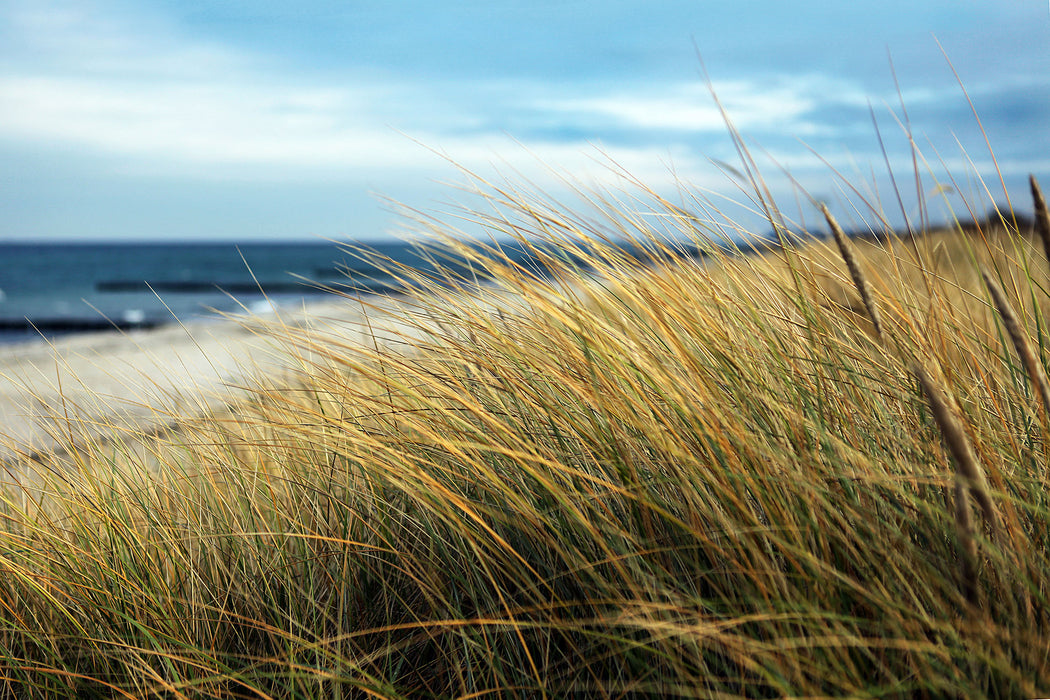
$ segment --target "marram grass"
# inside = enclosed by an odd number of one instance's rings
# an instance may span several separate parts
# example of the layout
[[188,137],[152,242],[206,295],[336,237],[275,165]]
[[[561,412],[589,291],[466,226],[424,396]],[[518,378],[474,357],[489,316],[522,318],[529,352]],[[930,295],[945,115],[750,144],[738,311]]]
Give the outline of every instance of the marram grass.
[[[297,372],[259,384],[250,400],[158,436],[116,435],[106,442],[74,445],[40,465],[33,485],[6,490],[0,510],[0,697],[323,698],[346,697],[1032,697],[1050,695],[1048,432],[1045,385],[1048,268],[1041,241],[1013,218],[909,239],[837,241],[844,254],[820,239],[752,256],[730,255],[713,226],[648,192],[649,210],[592,192],[591,212],[573,212],[526,192],[491,186],[471,218],[493,233],[558,247],[542,277],[499,255],[471,259],[489,280],[484,289],[450,278],[404,304],[397,337],[360,348],[297,326],[272,329],[299,361]],[[704,261],[670,255],[667,233],[709,250]],[[642,240],[654,254],[640,262],[612,244],[619,239]],[[455,231],[433,223],[434,235],[455,249]]]

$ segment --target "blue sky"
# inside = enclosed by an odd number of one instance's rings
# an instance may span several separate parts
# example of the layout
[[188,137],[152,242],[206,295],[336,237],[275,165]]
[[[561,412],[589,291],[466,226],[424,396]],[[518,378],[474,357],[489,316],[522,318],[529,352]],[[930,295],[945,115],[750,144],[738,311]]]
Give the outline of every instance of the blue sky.
[[[874,179],[890,211],[885,166],[868,108],[874,108],[897,179],[911,183],[911,154],[896,120],[902,116],[890,61],[895,69],[917,143],[935,170],[925,189],[944,178],[940,160],[984,210],[990,202],[971,177],[975,171],[997,183],[981,133],[940,46],[957,70],[987,131],[1010,193],[1025,210],[1024,182],[1029,171],[1050,180],[1050,18],[1046,0],[845,2],[744,0],[733,2],[640,1],[374,0],[273,2],[247,0],[0,0],[0,239],[378,239],[399,226],[382,197],[422,209],[443,208],[459,195],[443,183],[463,180],[446,158],[486,176],[508,172],[558,193],[552,171],[600,185],[618,186],[605,158],[613,160],[660,192],[674,193],[676,176],[710,196],[740,196],[713,160],[737,164],[731,142],[703,77],[698,53],[728,113],[756,152],[764,150],[815,195],[850,215],[833,174],[811,149],[858,183]],[[786,179],[768,162],[763,170],[787,209],[798,211]]]

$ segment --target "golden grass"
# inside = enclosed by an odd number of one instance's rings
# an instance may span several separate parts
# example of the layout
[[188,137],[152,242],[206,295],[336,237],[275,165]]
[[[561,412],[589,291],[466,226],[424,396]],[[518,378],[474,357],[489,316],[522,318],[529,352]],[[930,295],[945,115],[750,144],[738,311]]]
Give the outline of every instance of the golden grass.
[[[492,247],[485,256],[461,245],[446,224],[426,222],[437,240],[487,274],[486,288],[450,275],[405,304],[403,346],[352,347],[302,328],[274,327],[300,364],[296,375],[261,384],[246,403],[151,438],[81,445],[41,473],[40,489],[7,489],[0,503],[0,697],[277,697],[688,696],[1018,697],[1050,694],[1050,561],[1044,354],[1048,267],[1039,239],[1006,226],[946,230],[908,240],[847,240],[828,216],[837,243],[820,240],[750,256],[731,254],[718,226],[643,189],[648,205],[591,192],[591,211],[575,212],[532,193],[488,185],[467,215],[496,234],[512,236],[546,263],[541,276]],[[668,233],[709,251],[703,261],[674,255]],[[642,258],[624,253],[620,239],[644,242],[653,254]],[[981,523],[970,516],[969,497],[981,506]]]

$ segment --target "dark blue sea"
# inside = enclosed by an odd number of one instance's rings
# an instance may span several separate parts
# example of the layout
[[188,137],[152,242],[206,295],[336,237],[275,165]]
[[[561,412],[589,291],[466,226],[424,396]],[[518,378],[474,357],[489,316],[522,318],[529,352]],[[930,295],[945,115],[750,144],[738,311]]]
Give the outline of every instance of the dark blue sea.
[[[172,323],[221,318],[222,313],[265,312],[275,308],[294,307],[337,294],[354,296],[407,292],[398,275],[388,273],[392,262],[440,279],[447,274],[472,282],[484,280],[483,272],[457,258],[403,242],[386,242],[363,245],[311,242],[299,243],[0,243],[0,345],[85,332],[150,328]],[[552,256],[585,268],[581,259],[548,246],[540,257],[532,246],[503,242],[501,253],[535,276],[543,277],[548,271],[540,259]],[[622,252],[646,257],[642,247],[626,244]],[[699,252],[683,246],[679,252],[692,258]]]
[[[395,280],[344,246],[333,243],[0,243],[0,344],[97,330],[147,328],[174,322],[216,317],[221,312],[261,311],[321,299],[335,291],[370,294],[402,291]],[[397,242],[370,244],[372,251],[415,268],[430,266],[418,250],[406,244]]]

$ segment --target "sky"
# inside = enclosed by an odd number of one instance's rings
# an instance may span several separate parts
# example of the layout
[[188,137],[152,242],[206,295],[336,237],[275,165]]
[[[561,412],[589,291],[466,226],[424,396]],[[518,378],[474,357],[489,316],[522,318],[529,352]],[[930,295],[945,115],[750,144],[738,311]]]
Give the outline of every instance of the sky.
[[[930,216],[942,220],[948,211],[1011,202],[1027,212],[1026,177],[1032,171],[1050,187],[1050,14],[1046,0],[882,0],[878,2],[751,0],[444,0],[0,0],[0,240],[379,240],[405,228],[391,201],[425,211],[447,211],[466,196],[455,186],[472,174],[531,185],[557,195],[572,181],[595,187],[625,188],[624,171],[663,195],[680,196],[683,188],[716,202],[746,201],[732,175],[741,165],[714,93],[760,164],[784,210],[801,219],[814,213],[791,181],[851,220],[850,185],[881,201],[895,224],[917,212],[912,143],[920,150],[921,191],[931,195]],[[886,163],[904,199],[897,205]]]

